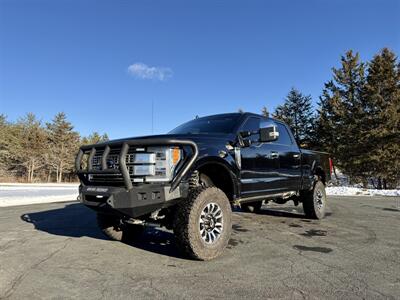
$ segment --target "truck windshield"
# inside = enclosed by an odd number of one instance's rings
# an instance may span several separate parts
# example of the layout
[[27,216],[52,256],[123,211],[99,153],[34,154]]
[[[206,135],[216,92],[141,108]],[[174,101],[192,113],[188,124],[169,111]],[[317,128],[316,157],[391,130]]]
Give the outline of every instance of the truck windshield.
[[169,134],[203,134],[216,133],[225,134],[232,133],[235,126],[241,114],[227,114],[225,115],[220,115],[198,118],[188,122],[181,125],[169,132]]

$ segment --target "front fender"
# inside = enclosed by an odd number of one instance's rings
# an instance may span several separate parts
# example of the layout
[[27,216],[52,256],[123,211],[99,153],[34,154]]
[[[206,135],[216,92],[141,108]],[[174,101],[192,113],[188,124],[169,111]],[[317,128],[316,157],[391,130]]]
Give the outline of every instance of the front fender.
[[199,170],[199,169],[208,165],[215,164],[220,166],[224,168],[229,175],[233,189],[234,195],[239,195],[239,190],[238,185],[240,176],[240,172],[233,157],[229,153],[223,158],[218,155],[212,155],[206,154],[208,155],[202,154],[204,155],[200,155],[196,161],[192,166],[190,170],[187,174],[185,179],[187,180],[195,170]]

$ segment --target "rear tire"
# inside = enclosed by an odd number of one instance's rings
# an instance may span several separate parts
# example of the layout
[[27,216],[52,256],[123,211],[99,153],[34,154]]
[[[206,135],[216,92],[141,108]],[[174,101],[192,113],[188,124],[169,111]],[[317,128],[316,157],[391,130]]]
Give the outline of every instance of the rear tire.
[[325,217],[326,205],[326,198],[325,185],[321,181],[317,181],[314,186],[313,190],[305,192],[302,197],[303,209],[306,217],[313,219],[321,219]]
[[240,204],[241,209],[246,212],[253,213],[259,213],[261,210],[262,205],[262,201],[255,201],[257,202],[252,202]]
[[109,238],[113,240],[120,241],[129,241],[134,239],[141,234],[144,230],[144,225],[135,225],[123,223],[121,218],[117,216],[113,215],[105,214],[101,213],[97,213],[97,222],[99,227],[103,233],[105,235]]
[[191,191],[188,198],[179,203],[176,211],[176,215],[173,229],[175,234],[178,247],[189,257],[200,260],[210,260],[221,255],[228,243],[231,233],[231,208],[230,203],[223,191],[215,187],[199,187]]

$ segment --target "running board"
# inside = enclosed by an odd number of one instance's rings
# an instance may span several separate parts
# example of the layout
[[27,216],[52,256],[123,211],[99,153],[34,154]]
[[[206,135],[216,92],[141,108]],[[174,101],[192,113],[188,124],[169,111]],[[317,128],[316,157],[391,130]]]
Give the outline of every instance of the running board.
[[298,194],[297,193],[296,191],[288,191],[290,192],[278,193],[274,194],[260,195],[251,197],[239,198],[235,200],[235,204],[237,204],[255,201],[260,200],[270,200],[278,198],[287,199]]
[[287,199],[298,194],[296,193],[298,192],[292,191],[284,193],[283,192],[282,197],[283,199]]

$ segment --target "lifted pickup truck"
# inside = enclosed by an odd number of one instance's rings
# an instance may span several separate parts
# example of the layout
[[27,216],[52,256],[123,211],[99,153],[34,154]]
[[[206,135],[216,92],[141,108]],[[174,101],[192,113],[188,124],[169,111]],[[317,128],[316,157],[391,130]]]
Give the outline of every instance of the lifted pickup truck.
[[290,200],[297,204],[301,201],[306,217],[320,219],[324,217],[326,204],[325,184],[330,180],[331,166],[328,154],[300,149],[287,125],[277,120],[250,113],[230,113],[197,118],[178,127],[165,135],[150,136],[117,140],[81,147],[76,158],[76,170],[81,182],[79,199],[85,205],[97,211],[98,224],[105,234],[114,240],[123,240],[129,237],[137,237],[146,224],[156,224],[173,230],[179,247],[190,257],[201,260],[210,260],[220,255],[228,243],[231,233],[231,205],[237,205],[246,211],[255,213],[261,209],[262,204],[271,201],[282,204]]

